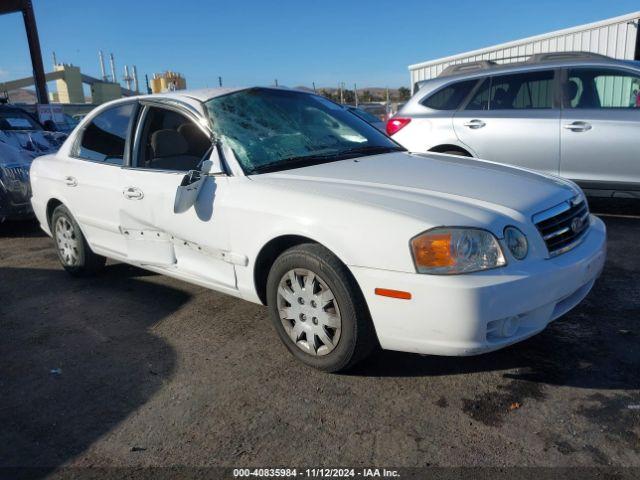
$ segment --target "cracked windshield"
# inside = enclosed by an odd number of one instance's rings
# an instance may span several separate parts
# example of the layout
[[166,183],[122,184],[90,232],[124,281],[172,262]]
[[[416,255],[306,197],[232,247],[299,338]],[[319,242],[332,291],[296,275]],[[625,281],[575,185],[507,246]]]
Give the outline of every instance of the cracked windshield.
[[222,141],[231,147],[246,173],[262,173],[300,167],[365,155],[404,150],[376,129],[342,107],[322,97],[305,93],[258,88],[229,94],[211,99],[206,104],[213,129]]

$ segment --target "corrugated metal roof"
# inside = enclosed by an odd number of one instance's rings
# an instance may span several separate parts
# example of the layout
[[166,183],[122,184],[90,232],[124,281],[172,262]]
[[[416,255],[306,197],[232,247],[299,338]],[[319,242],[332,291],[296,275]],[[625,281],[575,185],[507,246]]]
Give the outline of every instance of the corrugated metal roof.
[[640,19],[640,11],[600,21],[569,28],[553,31],[551,32],[491,46],[441,58],[415,64],[408,66],[409,70],[426,67],[435,64],[447,62],[452,62],[470,57],[489,53],[495,50],[500,50],[525,44],[575,33],[607,26],[613,24],[636,20]]
[[491,60],[501,63],[509,63],[513,61],[521,61],[533,54],[540,53],[570,51],[584,51],[598,53],[620,59],[633,60],[636,53],[636,40],[638,33],[638,21],[640,17],[640,11],[633,13],[578,26],[529,37],[450,56],[415,64],[409,66],[412,87],[418,81],[436,78],[448,65],[483,60]]

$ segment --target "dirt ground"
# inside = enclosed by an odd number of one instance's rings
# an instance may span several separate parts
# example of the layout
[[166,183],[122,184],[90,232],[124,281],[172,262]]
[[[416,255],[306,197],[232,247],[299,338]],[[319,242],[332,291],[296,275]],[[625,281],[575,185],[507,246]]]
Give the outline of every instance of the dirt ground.
[[609,230],[609,255],[604,273],[585,302],[538,336],[503,351],[472,358],[441,358],[382,351],[348,374],[331,375],[314,371],[296,362],[281,345],[263,307],[121,264],[109,264],[103,274],[91,279],[72,279],[58,265],[51,240],[31,224],[0,224],[0,466],[263,466],[529,466],[640,466],[640,202],[593,201],[592,210],[601,212]]

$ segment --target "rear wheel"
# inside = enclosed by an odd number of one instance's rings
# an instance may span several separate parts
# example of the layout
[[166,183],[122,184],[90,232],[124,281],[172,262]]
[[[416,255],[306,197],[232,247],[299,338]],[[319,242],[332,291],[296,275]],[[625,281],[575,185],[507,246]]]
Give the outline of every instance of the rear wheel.
[[51,219],[51,227],[53,236],[56,243],[58,257],[60,262],[65,270],[75,276],[84,276],[94,274],[102,269],[106,262],[106,258],[96,254],[91,250],[77,223],[69,211],[65,206],[61,205],[54,210]]
[[345,265],[327,249],[317,244],[303,244],[287,250],[276,259],[267,279],[267,296],[270,315],[280,338],[292,354],[303,363],[318,369],[331,372],[348,369],[368,355],[376,344],[375,334],[366,304],[357,284]]

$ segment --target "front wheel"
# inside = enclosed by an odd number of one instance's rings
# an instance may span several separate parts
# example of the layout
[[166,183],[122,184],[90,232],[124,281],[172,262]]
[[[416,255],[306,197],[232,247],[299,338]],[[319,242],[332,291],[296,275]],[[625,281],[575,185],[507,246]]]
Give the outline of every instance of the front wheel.
[[94,274],[103,268],[106,262],[106,258],[96,254],[91,250],[77,223],[69,211],[65,206],[61,205],[54,210],[51,219],[51,227],[53,236],[56,243],[58,257],[60,262],[65,270],[72,275],[77,276],[85,276]]
[[317,244],[302,244],[286,251],[277,258],[272,267],[267,280],[267,296],[270,315],[281,340],[295,357],[304,363],[315,368],[330,372],[348,369],[369,354],[377,342],[370,316],[363,296],[355,280],[345,265],[327,249]]

